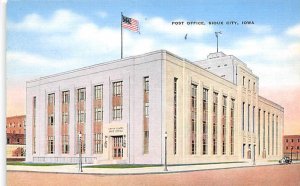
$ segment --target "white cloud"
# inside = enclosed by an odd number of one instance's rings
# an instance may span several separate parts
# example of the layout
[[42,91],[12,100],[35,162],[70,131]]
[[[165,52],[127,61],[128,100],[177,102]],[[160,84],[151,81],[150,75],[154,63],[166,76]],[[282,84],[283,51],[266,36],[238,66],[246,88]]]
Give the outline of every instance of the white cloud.
[[300,24],[296,24],[298,25],[295,25],[287,29],[285,33],[288,35],[298,37],[300,37]]
[[103,11],[99,11],[95,13],[97,14],[96,15],[100,17],[101,18],[106,18],[108,16],[107,12]]
[[252,24],[254,25],[247,25],[247,28],[249,28],[251,32],[256,33],[254,34],[259,34],[270,33],[272,31],[272,27],[269,25],[258,25]]
[[22,21],[22,22],[17,23],[9,21],[8,24],[8,28],[15,31],[20,31],[25,32],[23,31],[34,32],[44,32],[48,33],[61,32],[70,32],[75,29],[77,28],[77,26],[83,23],[87,22],[86,18],[77,14],[74,13],[68,10],[57,10],[50,19],[48,19],[44,18],[37,14],[31,14],[26,16]]

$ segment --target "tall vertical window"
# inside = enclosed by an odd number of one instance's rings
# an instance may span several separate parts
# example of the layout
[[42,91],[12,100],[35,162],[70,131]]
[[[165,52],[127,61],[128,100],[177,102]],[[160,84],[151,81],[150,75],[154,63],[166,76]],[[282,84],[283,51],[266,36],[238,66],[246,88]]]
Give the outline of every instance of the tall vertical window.
[[266,111],[264,111],[263,114],[263,149],[265,154],[265,147],[266,149],[265,142],[266,133],[265,128],[266,130],[265,121]]
[[261,116],[261,109],[259,109],[258,112],[258,153],[260,156],[261,150],[261,144],[260,141],[261,143],[260,135],[261,131],[260,126],[261,120],[260,122]]
[[96,154],[102,154],[103,152],[103,86],[102,84],[100,85],[95,85],[94,88],[94,97],[93,101],[94,113],[93,132],[93,152]]
[[203,137],[202,141],[203,147],[203,154],[207,154],[207,144],[208,138],[207,134],[208,130],[208,89],[204,88],[203,91]]
[[69,95],[70,95],[69,91],[63,91],[62,94],[62,109],[61,115],[62,113],[61,131],[62,153],[65,154],[69,153],[69,124],[68,126],[69,120]]
[[47,108],[48,118],[48,127],[47,131],[48,141],[48,154],[53,154],[54,152],[55,145],[54,140],[54,133],[55,109],[54,105],[55,103],[55,95],[53,92],[52,94],[48,94],[48,104]]
[[267,130],[268,134],[267,137],[268,135],[268,155],[270,155],[270,113],[268,113],[268,132]]
[[119,82],[113,82],[113,113],[113,120],[122,120],[122,109],[123,105],[122,100],[123,96],[122,91],[122,81],[117,81]]
[[252,115],[252,131],[254,134],[255,128],[255,106],[253,106]]
[[243,87],[245,84],[245,76],[243,76]]
[[242,107],[242,130],[244,130],[245,126],[245,102],[243,102]]
[[33,138],[33,154],[37,153],[36,152],[36,97],[33,97],[33,109],[32,120],[33,132],[32,130],[33,136],[32,134]]
[[231,111],[230,118],[230,139],[231,151],[231,155],[235,154],[234,153],[234,114],[235,104],[235,100],[233,99],[231,99],[231,108],[230,113]]
[[248,81],[248,88],[250,91],[250,78]]
[[[77,93],[76,113],[77,117],[76,122],[76,139],[77,147],[76,151],[78,154],[81,150],[82,153],[85,153],[85,146],[86,148],[85,139],[85,131],[86,113],[86,89],[84,88],[79,88],[81,89],[77,89],[76,95]],[[79,134],[81,134],[81,138],[79,138]]]
[[174,79],[174,86],[173,93],[174,97],[173,106],[173,113],[174,119],[173,117],[174,123],[173,122],[174,133],[174,142],[173,146],[174,150],[174,154],[177,154],[177,80],[179,79],[175,78]]
[[54,136],[48,136],[48,154],[54,154],[54,149],[55,151],[54,146]]
[[217,154],[217,145],[218,147],[217,142],[218,126],[217,121],[218,123],[218,93],[214,92],[213,95],[213,154]]
[[248,120],[247,124],[248,122],[247,130],[249,133],[250,129],[250,104],[248,104],[247,115],[247,122]]
[[274,114],[272,114],[272,155],[274,155],[274,139],[275,141],[274,136],[274,124],[275,126],[274,121]]
[[196,154],[196,146],[197,146],[196,142],[197,136],[196,137],[197,129],[197,85],[193,84],[191,86],[191,154]]
[[144,102],[143,100],[144,108],[144,127],[144,132],[143,130],[144,138],[144,143],[143,147],[144,151],[144,154],[148,154],[149,152],[149,77],[147,76],[148,77],[144,77]]
[[226,117],[227,101],[227,97],[225,96],[223,96],[223,100],[222,113],[222,153],[223,155],[226,154]]
[[[276,116],[276,155],[278,155],[278,116]],[[300,139],[298,139],[298,142],[300,142]]]

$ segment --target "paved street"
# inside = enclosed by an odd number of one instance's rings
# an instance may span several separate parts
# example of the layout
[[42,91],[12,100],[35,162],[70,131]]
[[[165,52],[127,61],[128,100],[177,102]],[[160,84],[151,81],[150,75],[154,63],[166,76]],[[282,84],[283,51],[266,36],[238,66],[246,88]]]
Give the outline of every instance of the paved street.
[[156,173],[140,175],[111,175],[93,174],[59,173],[55,172],[53,173],[25,172],[11,171],[7,172],[7,183],[9,186],[20,185],[70,185],[74,186],[79,185],[252,185],[273,185],[271,186],[282,185],[295,186],[300,185],[300,164],[293,164],[291,165],[273,165],[249,167],[203,170],[187,172],[167,173],[168,174],[160,173]]

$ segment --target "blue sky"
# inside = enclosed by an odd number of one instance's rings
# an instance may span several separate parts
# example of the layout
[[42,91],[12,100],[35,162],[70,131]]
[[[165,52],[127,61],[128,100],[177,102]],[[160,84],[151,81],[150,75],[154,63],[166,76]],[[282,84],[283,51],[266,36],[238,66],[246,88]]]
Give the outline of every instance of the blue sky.
[[[125,30],[124,34],[124,57],[161,49],[165,49],[192,61],[205,59],[209,52],[216,52],[216,42],[215,31],[222,31],[220,38],[220,50],[227,54],[234,55],[246,63],[260,79],[261,94],[272,98],[273,93],[283,88],[300,87],[300,13],[300,0],[272,1],[257,1],[253,0],[231,1],[181,1],[177,0],[167,1],[140,1],[136,0],[126,1],[117,0],[113,1],[109,0],[90,1],[76,0],[62,1],[58,0],[32,1],[26,0],[20,1],[8,1],[7,14],[7,56],[8,114],[21,114],[25,112],[25,94],[18,97],[10,96],[25,91],[25,82],[32,79],[106,61],[120,58],[120,12],[127,16],[140,20],[141,35]],[[223,21],[225,25],[213,26],[207,25],[185,26],[172,26],[172,21],[218,21]],[[240,25],[226,25],[225,21],[237,21]],[[242,25],[241,21],[253,21],[255,25]],[[285,102],[275,97],[274,100],[285,106]],[[184,39],[185,34],[188,34],[188,40]],[[21,105],[19,110],[15,109],[17,105]]]

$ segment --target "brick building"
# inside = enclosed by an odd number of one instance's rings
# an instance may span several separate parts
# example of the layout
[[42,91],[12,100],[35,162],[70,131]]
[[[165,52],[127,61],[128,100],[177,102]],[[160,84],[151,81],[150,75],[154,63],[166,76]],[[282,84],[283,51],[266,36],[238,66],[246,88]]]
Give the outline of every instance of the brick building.
[[300,157],[300,135],[285,135],[283,141],[283,153],[284,155],[289,157],[295,160],[296,159],[297,161]]
[[7,152],[7,158],[20,157],[25,156],[25,117],[26,119],[25,115],[19,115],[21,116],[17,116],[7,117],[6,122],[6,128],[7,146],[6,150]]

